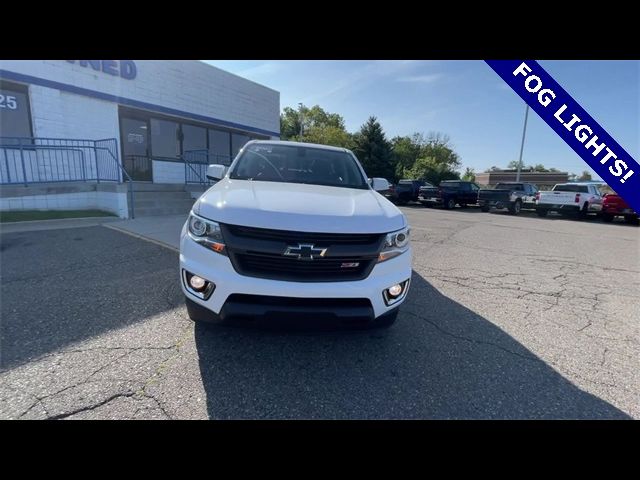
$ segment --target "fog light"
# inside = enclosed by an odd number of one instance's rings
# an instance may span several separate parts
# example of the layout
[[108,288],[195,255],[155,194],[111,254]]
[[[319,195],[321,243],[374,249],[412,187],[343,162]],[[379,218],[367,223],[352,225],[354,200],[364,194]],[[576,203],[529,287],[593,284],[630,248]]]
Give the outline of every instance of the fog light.
[[394,285],[382,291],[382,295],[386,306],[390,306],[403,300],[407,293],[409,285],[409,279]]
[[399,284],[395,284],[397,285],[394,285],[388,289],[388,292],[391,297],[395,297],[399,296],[402,292],[402,286]]
[[194,290],[199,291],[203,289],[206,285],[206,280],[196,275],[193,275],[189,280],[190,285]]

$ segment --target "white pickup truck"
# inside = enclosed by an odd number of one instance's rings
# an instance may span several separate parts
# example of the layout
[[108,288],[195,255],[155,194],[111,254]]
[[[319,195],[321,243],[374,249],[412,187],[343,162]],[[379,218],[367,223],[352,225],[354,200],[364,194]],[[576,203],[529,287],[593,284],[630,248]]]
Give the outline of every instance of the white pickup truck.
[[348,324],[362,323],[389,326],[395,321],[399,306],[406,298],[412,273],[408,223],[404,214],[376,191],[388,189],[388,182],[373,178],[369,183],[362,167],[353,153],[343,148],[281,141],[251,141],[244,146],[230,167],[209,165],[206,177],[219,181],[197,200],[182,230],[180,247],[180,276],[189,317],[197,321],[224,321],[234,318],[277,320],[287,317],[297,322],[317,317],[322,321],[335,319]]
[[548,212],[553,211],[563,214],[572,214],[584,218],[590,213],[599,213],[602,209],[602,196],[597,186],[590,183],[568,183],[555,185],[551,191],[539,191],[536,195],[536,211],[539,216],[546,216]]

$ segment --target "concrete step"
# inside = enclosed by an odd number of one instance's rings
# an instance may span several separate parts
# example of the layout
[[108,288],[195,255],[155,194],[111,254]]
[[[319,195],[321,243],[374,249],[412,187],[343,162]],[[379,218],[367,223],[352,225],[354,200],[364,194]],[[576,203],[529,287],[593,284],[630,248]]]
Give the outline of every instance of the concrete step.
[[170,184],[148,183],[140,183],[134,182],[133,185],[134,192],[143,192],[147,191],[156,192],[169,192],[173,191],[175,192],[180,191],[185,192],[185,184]]
[[178,207],[191,208],[195,200],[188,198],[184,199],[158,199],[140,200],[140,201],[136,199],[135,204],[135,209],[142,208],[163,208]]
[[139,200],[164,199],[182,199],[191,198],[190,193],[183,191],[165,191],[161,192],[149,191],[134,191],[134,197],[136,202]]
[[159,207],[161,208],[146,207],[146,208],[135,209],[135,217],[153,216],[172,215],[185,214],[185,219],[191,208],[175,207]]

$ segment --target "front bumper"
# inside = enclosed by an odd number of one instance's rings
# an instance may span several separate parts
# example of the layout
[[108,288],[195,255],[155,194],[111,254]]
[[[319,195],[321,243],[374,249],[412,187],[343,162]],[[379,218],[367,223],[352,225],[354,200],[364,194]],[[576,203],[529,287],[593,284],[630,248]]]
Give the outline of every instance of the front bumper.
[[[249,304],[264,305],[263,301],[255,301],[257,297],[275,297],[271,303],[267,298],[265,304],[271,304],[270,312],[279,311],[276,299],[318,299],[317,304],[297,302],[299,308],[288,309],[286,311],[301,315],[312,312],[330,313],[335,316],[370,316],[372,320],[398,307],[406,298],[408,287],[400,300],[387,307],[382,291],[397,283],[401,283],[411,278],[411,249],[397,257],[375,265],[369,276],[363,280],[336,282],[295,282],[259,278],[241,275],[235,271],[228,257],[209,250],[193,241],[186,233],[187,228],[183,227],[180,244],[180,281],[185,296],[194,302],[221,316],[226,316],[228,312],[244,314],[258,314],[266,309],[260,306],[253,307]],[[182,280],[182,268],[215,283],[215,289],[207,301],[197,297],[187,290]],[[368,299],[371,305],[369,310],[365,312],[363,303],[355,299]],[[254,297],[249,301],[238,302],[238,299],[247,299],[246,295]],[[293,300],[288,304],[295,305],[297,300]],[[340,299],[355,300],[341,302]],[[327,300],[324,304],[321,299]]]
[[443,199],[440,197],[428,197],[421,195],[419,197],[419,201],[425,203],[432,203],[430,204],[438,205],[443,203]]

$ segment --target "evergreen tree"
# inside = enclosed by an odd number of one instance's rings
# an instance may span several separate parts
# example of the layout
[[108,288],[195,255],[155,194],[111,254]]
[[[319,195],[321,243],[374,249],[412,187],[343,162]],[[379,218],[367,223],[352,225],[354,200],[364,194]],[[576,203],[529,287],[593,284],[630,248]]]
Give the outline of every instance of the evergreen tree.
[[391,145],[387,140],[381,125],[374,116],[371,116],[355,136],[354,141],[354,152],[364,167],[366,174],[370,177],[382,177],[388,179],[394,179],[395,175],[394,166],[392,162]]

